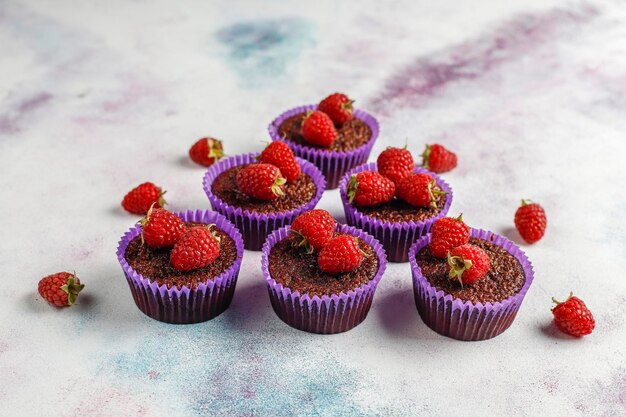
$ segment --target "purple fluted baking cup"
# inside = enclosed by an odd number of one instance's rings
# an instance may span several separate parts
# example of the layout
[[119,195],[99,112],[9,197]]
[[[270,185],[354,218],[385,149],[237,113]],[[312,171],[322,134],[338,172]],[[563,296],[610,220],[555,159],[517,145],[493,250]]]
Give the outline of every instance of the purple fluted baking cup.
[[346,191],[350,175],[365,171],[377,171],[377,163],[367,163],[354,168],[343,177],[340,184],[340,193],[346,217],[346,223],[357,227],[372,235],[381,242],[385,249],[390,262],[408,262],[408,249],[416,240],[430,231],[434,222],[439,219],[446,216],[452,203],[453,195],[451,187],[439,176],[421,167],[416,167],[414,173],[426,173],[432,176],[438,185],[446,193],[446,201],[441,211],[437,215],[423,221],[393,222],[381,220],[363,213],[353,205],[349,203]]
[[372,135],[369,141],[363,145],[355,149],[348,151],[331,151],[324,149],[295,143],[280,136],[277,130],[283,121],[292,116],[309,111],[313,111],[317,109],[317,104],[312,104],[294,108],[284,112],[279,116],[269,125],[268,130],[272,139],[276,141],[282,141],[288,144],[296,156],[308,160],[317,166],[326,178],[327,189],[333,189],[337,188],[341,179],[346,172],[354,167],[362,164],[366,162],[377,139],[380,130],[378,122],[371,114],[359,109],[354,109],[353,113],[355,117],[366,123],[372,131]]
[[525,276],[525,282],[520,292],[500,302],[474,303],[462,300],[433,287],[423,275],[416,261],[416,255],[423,248],[430,243],[431,235],[424,236],[411,247],[409,253],[410,263],[413,279],[414,295],[417,309],[424,323],[439,334],[464,341],[474,341],[490,339],[500,334],[510,327],[534,278],[534,271],[531,263],[523,251],[512,242],[504,237],[491,232],[479,229],[470,229],[470,237],[483,239],[503,248],[519,261]]
[[217,316],[227,309],[232,300],[242,260],[244,249],[241,234],[225,217],[218,213],[205,210],[175,212],[180,218],[186,221],[214,224],[232,238],[235,242],[237,255],[232,265],[225,271],[215,278],[207,277],[207,281],[191,289],[184,285],[181,289],[174,286],[168,289],[166,285],[160,285],[135,271],[128,263],[125,258],[126,249],[131,240],[141,233],[142,227],[138,224],[125,233],[118,245],[117,256],[125,275],[135,302],[138,308],[149,317],[164,322],[178,324],[188,324],[201,322],[209,320]]
[[296,158],[301,167],[302,172],[310,176],[317,188],[315,196],[308,202],[302,206],[291,210],[281,212],[261,213],[253,212],[229,205],[223,201],[213,193],[211,188],[214,180],[223,172],[231,168],[244,164],[257,163],[255,157],[259,153],[251,153],[233,156],[220,161],[209,168],[206,173],[203,180],[203,187],[213,209],[227,217],[241,232],[243,236],[245,249],[260,251],[268,235],[273,231],[291,223],[299,214],[314,208],[321,198],[325,188],[325,178],[316,166],[302,159]]
[[284,227],[272,233],[264,244],[261,261],[262,271],[267,284],[272,307],[279,318],[292,327],[312,333],[331,334],[348,331],[362,322],[366,317],[370,309],[376,288],[386,268],[386,254],[381,244],[369,234],[348,225],[341,225],[336,228],[340,232],[353,235],[371,245],[379,261],[379,268],[373,279],[359,288],[344,293],[309,297],[308,293],[301,295],[298,291],[293,292],[274,280],[269,273],[269,254],[275,244],[287,237],[290,227]]

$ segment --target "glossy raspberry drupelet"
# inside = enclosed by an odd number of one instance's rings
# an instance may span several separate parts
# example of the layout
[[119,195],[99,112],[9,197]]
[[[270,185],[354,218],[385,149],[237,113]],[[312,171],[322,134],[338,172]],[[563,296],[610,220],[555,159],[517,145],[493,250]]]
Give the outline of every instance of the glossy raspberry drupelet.
[[293,222],[290,229],[292,233],[296,238],[297,245],[304,247],[309,254],[315,251],[319,251],[332,239],[334,232],[335,221],[328,211],[320,209],[314,209],[303,213],[296,218]]
[[312,144],[324,147],[329,147],[336,139],[338,135],[333,122],[327,114],[320,111],[314,111],[305,117],[301,127],[302,135],[306,141]]
[[60,307],[70,306],[74,303],[80,292],[85,286],[81,283],[78,277],[73,274],[66,272],[60,272],[45,277],[40,280],[38,286],[38,292],[47,302],[55,306]]
[[301,168],[297,161],[293,152],[285,142],[275,141],[271,143],[263,150],[258,159],[259,162],[271,164],[279,168],[281,173],[288,182],[292,182],[298,178],[301,173]]
[[280,196],[284,195],[284,185],[286,181],[278,167],[265,163],[260,163],[256,164],[250,164],[238,172],[236,178],[236,182],[239,189],[244,193],[256,199],[267,201],[275,200]]
[[545,233],[547,222],[546,214],[543,208],[538,203],[531,203],[526,200],[522,200],[522,205],[516,210],[514,221],[516,228],[522,237],[526,242],[531,244],[536,242],[542,238]]
[[436,201],[438,196],[445,194],[437,185],[435,180],[430,175],[423,173],[416,173],[407,177],[400,181],[396,188],[396,197],[413,206],[420,207],[436,207]]
[[151,182],[145,182],[136,187],[126,194],[121,204],[124,209],[129,212],[135,214],[140,214],[145,215],[152,206],[163,207],[165,203],[163,197],[164,191]]
[[430,249],[433,256],[440,258],[446,258],[449,251],[458,246],[464,245],[469,242],[470,234],[470,229],[468,225],[463,222],[461,214],[458,218],[446,217],[438,219],[433,225],[431,231],[431,236]]
[[451,250],[448,256],[448,263],[450,268],[449,275],[452,279],[457,279],[461,285],[467,284],[471,284],[475,282],[486,275],[489,270],[490,264],[490,260],[487,254],[479,247],[469,244],[464,244]]
[[351,175],[346,190],[346,194],[350,202],[358,206],[373,206],[385,203],[391,201],[395,193],[396,188],[393,182],[376,171],[365,171]]
[[223,145],[221,141],[217,139],[209,137],[205,137],[200,139],[192,145],[192,146],[189,150],[190,159],[198,164],[206,167],[210,166],[224,156]]
[[353,109],[352,105],[354,101],[349,99],[345,94],[339,93],[335,93],[330,95],[320,102],[318,106],[318,110],[327,114],[334,123],[335,125],[340,126],[353,119]]
[[425,150],[422,155],[423,161],[423,166],[433,172],[438,173],[446,172],[451,170],[457,166],[457,158],[456,154],[450,151],[441,145],[437,144],[427,145]]
[[577,337],[581,337],[592,333],[595,327],[595,321],[591,312],[582,300],[570,293],[570,295],[566,301],[562,302],[552,299],[557,304],[552,309],[555,323],[560,330],[567,334]]
[[198,226],[190,228],[175,244],[170,254],[170,263],[177,269],[181,271],[189,271],[207,266],[217,259],[220,253],[220,243],[219,238],[209,229],[213,226]]
[[332,275],[334,275],[351,272],[359,267],[363,259],[363,254],[360,248],[356,237],[349,235],[340,235],[330,240],[326,246],[319,252],[318,259],[318,265],[321,270]]
[[412,174],[415,166],[413,158],[410,152],[405,148],[388,147],[387,149],[382,152],[377,159],[378,172],[382,175],[388,178],[397,184],[403,179]]
[[172,247],[181,236],[185,233],[186,229],[185,223],[176,215],[163,208],[151,208],[145,218],[140,221],[142,228],[142,239],[148,246],[160,248]]

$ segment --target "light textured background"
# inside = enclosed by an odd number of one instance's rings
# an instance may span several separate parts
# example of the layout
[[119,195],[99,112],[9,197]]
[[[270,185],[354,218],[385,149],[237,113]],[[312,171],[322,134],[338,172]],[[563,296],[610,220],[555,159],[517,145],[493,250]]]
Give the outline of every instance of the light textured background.
[[[0,1],[0,278],[0,415],[7,416],[385,415],[623,416],[626,412],[625,304],[626,202],[624,157],[626,150],[626,2],[620,1],[578,3],[555,0],[407,1],[340,4],[331,1],[298,3],[124,1],[21,1]],[[201,187],[202,169],[186,161],[189,144],[207,133],[223,139],[229,154],[260,150],[268,137],[265,126],[282,110],[316,100],[335,90],[345,91],[380,119],[382,132],[371,159],[387,146],[408,143],[417,155],[427,142],[440,142],[459,153],[459,168],[444,176],[455,191],[451,214],[462,213],[469,224],[503,233],[519,241],[511,222],[520,197],[532,198],[544,204],[550,221],[545,239],[526,250],[536,269],[536,279],[513,326],[496,340],[464,344],[435,334],[421,322],[414,305],[408,264],[390,264],[366,322],[348,333],[325,337],[292,330],[274,315],[260,274],[260,253],[246,252],[232,308],[213,321],[191,326],[166,325],[149,319],[137,311],[115,257],[116,241],[137,218],[122,212],[119,203],[126,190],[147,179],[166,187],[171,209],[209,208]],[[587,301],[597,319],[596,333],[579,341],[560,335],[551,325],[550,296],[564,297],[571,289]],[[39,277],[61,270],[75,270],[87,286],[75,308],[52,309],[35,293]],[[326,193],[319,205],[343,219],[337,190]]]

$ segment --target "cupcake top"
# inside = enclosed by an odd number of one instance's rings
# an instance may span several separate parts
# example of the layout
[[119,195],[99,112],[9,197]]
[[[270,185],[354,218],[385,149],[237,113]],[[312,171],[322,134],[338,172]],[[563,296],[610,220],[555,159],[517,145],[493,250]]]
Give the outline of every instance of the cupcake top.
[[296,179],[283,185],[284,194],[273,200],[262,200],[249,195],[242,191],[237,184],[237,176],[239,172],[250,164],[243,164],[230,168],[218,175],[211,186],[211,191],[220,199],[227,204],[236,207],[253,212],[265,213],[286,211],[295,209],[304,205],[313,199],[317,193],[317,188],[312,178],[305,173],[301,172]]
[[416,243],[414,255],[416,264],[419,268],[423,277],[436,289],[461,300],[476,303],[492,303],[501,302],[519,293],[527,282],[524,268],[516,257],[506,249],[507,245],[501,246],[495,243],[504,239],[496,235],[470,229],[461,216],[455,217],[443,217],[434,222],[427,243]]
[[295,144],[335,152],[344,152],[354,150],[368,143],[373,137],[372,128],[364,121],[354,115],[353,101],[342,93],[334,93],[325,98],[316,106],[308,106],[297,112],[289,112],[288,117],[281,116],[272,125],[279,137]]
[[295,219],[285,238],[277,242],[270,250],[267,260],[268,272],[275,281],[294,292],[312,297],[345,293],[363,286],[376,277],[380,267],[378,257],[373,247],[366,242],[349,233],[338,231],[335,221],[326,210],[316,209],[302,214]]
[[[360,287],[373,279],[378,271],[379,265],[378,258],[370,245],[361,240],[357,242],[364,255],[363,260],[357,268],[351,271],[334,275],[321,270],[318,264],[318,252],[309,253],[301,246],[297,246],[297,239],[293,234],[274,245],[269,255],[269,271],[272,279],[295,292],[312,296],[318,296],[345,293]],[[332,237],[337,237],[346,234],[336,233]]]
[[[172,246],[158,247],[151,246],[142,241],[142,235],[135,236],[129,243],[124,256],[129,266],[144,277],[161,285],[166,285],[168,289],[172,287],[181,288],[185,286],[193,290],[200,284],[220,275],[233,265],[237,257],[237,250],[235,242],[226,232],[213,225],[210,231],[219,239],[219,255],[209,265],[187,271],[179,270],[172,265],[171,258]],[[197,226],[208,226],[204,223],[192,222],[183,222],[186,229],[190,229]]]

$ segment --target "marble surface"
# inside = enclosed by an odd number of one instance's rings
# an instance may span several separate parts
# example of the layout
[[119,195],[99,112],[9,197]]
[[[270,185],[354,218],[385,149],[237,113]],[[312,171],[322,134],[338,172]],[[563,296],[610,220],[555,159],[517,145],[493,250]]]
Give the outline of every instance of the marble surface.
[[[0,416],[122,416],[305,415],[622,416],[626,414],[625,303],[626,213],[626,3],[622,1],[580,2],[553,0],[412,1],[343,3],[329,2],[171,2],[164,0],[108,1],[5,1],[0,2],[0,228]],[[454,188],[453,214],[462,212],[470,224],[502,233],[519,242],[511,220],[520,198],[531,198],[544,204],[550,221],[545,239],[533,246],[523,246],[536,268],[536,279],[513,326],[500,337],[480,343],[463,343],[438,336],[421,322],[414,305],[408,264],[390,264],[366,322],[348,333],[325,337],[292,330],[274,315],[260,273],[260,253],[246,252],[233,304],[227,312],[211,322],[186,326],[165,325],[143,316],[135,307],[114,254],[120,235],[137,220],[118,206],[126,190],[147,179],[164,186],[172,209],[209,208],[201,186],[203,170],[186,160],[187,148],[206,133],[224,139],[228,154],[260,150],[268,137],[265,126],[283,109],[314,101],[335,90],[345,91],[380,119],[381,136],[372,153],[406,142],[417,155],[428,142],[440,142],[459,153],[459,167],[444,177]],[[586,300],[598,320],[594,334],[579,341],[562,335],[551,326],[550,296],[564,297],[571,290]],[[75,270],[87,286],[74,308],[52,309],[35,293],[39,277],[61,270]],[[337,190],[326,193],[319,205],[343,219]]]

